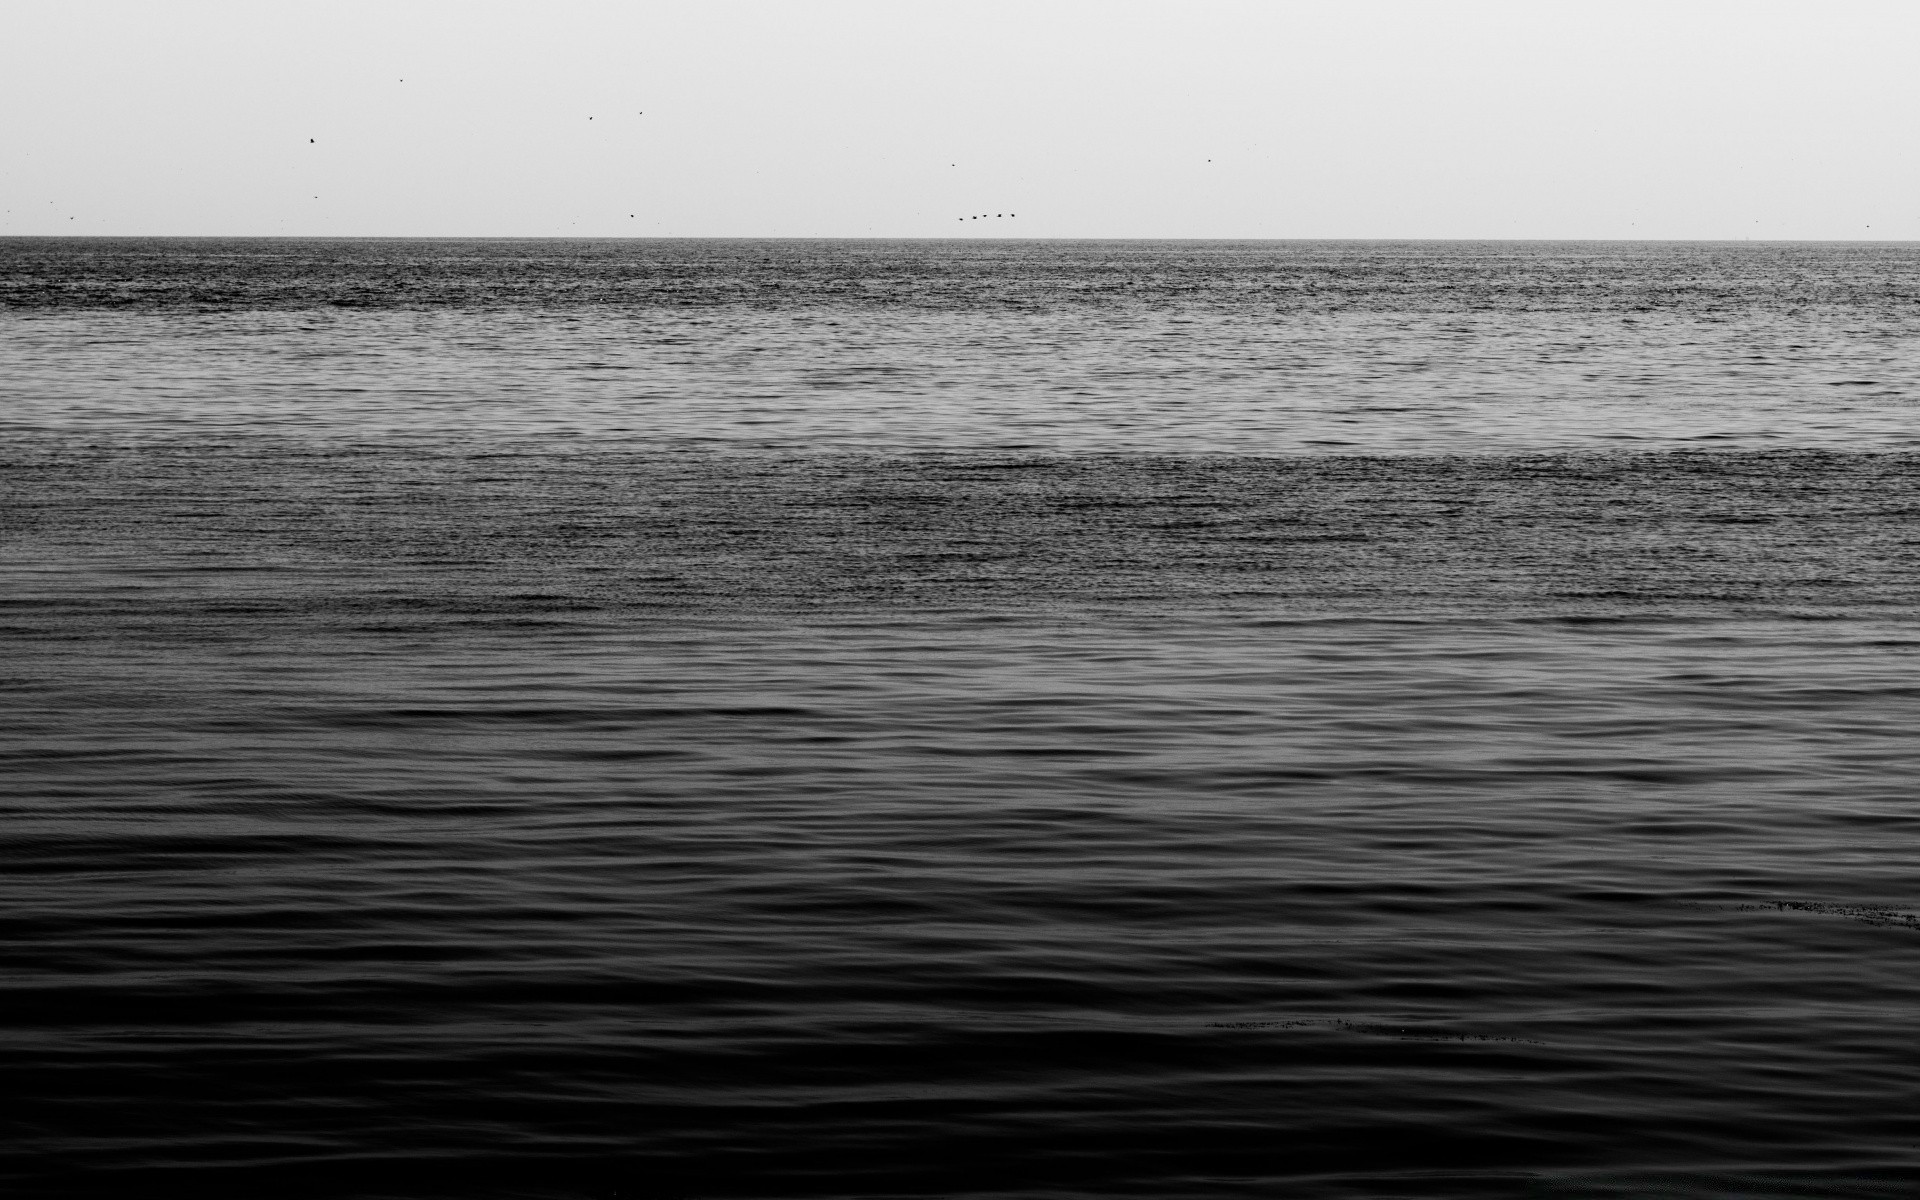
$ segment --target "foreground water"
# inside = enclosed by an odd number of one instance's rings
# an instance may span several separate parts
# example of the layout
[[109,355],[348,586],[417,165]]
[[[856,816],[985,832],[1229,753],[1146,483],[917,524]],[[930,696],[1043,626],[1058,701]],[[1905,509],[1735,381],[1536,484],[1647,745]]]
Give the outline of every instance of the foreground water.
[[411,1196],[1909,1196],[1920,1183],[1916,767],[1920,456],[1912,451],[1919,251],[1904,247],[18,242],[0,244],[4,529],[8,1088],[26,1113],[4,1171],[17,1194]]

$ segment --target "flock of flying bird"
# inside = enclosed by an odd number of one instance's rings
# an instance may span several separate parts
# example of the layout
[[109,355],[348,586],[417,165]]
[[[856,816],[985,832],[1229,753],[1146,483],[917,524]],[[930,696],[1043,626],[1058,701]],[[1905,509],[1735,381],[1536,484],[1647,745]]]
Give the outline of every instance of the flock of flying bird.
[[[984,219],[1012,218],[1018,215],[1013,213],[997,213],[993,214],[982,214],[970,216],[964,216],[957,219],[962,221]],[[314,144],[316,139],[310,138],[309,143]],[[587,119],[591,120],[594,118],[590,117]],[[637,115],[644,115],[643,112]],[[403,78],[400,82],[404,82]]]

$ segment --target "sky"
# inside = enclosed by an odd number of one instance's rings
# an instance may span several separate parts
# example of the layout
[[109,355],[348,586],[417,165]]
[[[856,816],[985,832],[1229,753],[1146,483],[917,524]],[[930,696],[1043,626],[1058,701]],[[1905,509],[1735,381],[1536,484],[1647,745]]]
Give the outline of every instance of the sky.
[[1907,0],[1594,0],[1166,0],[715,0],[609,3],[484,0],[0,0],[0,235],[1920,239],[1920,4]]

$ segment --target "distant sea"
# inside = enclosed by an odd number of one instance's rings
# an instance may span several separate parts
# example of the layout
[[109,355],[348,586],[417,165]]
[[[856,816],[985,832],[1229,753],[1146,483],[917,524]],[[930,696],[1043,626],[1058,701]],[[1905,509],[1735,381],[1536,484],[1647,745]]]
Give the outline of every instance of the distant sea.
[[0,1184],[19,1197],[862,1198],[1913,1197],[1920,1183],[1920,245],[1754,243],[288,240],[0,239],[0,1031],[12,1124]]

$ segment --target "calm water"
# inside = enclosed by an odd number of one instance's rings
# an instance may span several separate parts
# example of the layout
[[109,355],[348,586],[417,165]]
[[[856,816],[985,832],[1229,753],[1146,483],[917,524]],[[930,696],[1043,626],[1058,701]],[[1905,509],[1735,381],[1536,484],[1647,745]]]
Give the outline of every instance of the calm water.
[[1908,1197],[1920,1189],[1920,737],[1920,246],[1779,244],[187,241],[0,239],[0,568],[7,1090],[20,1114],[0,1174],[14,1195],[409,1197]]

